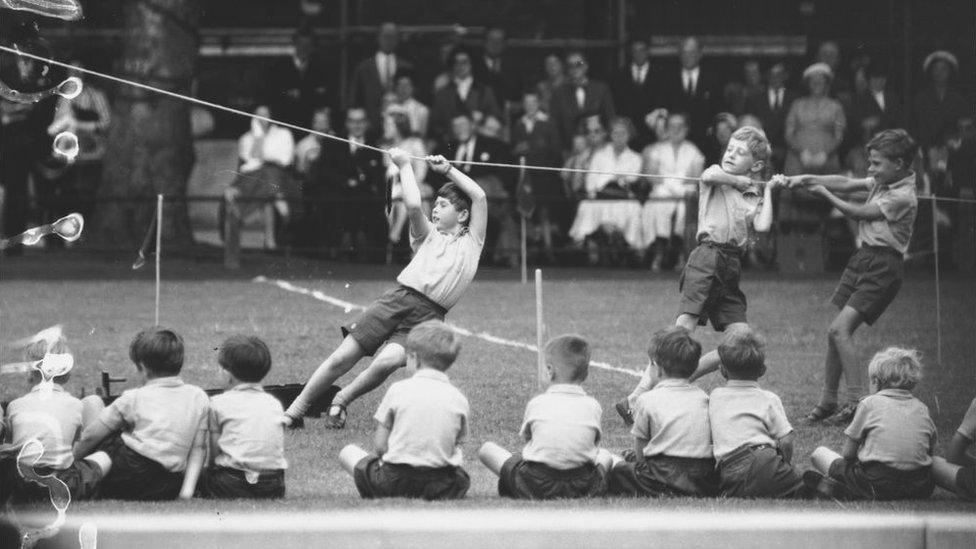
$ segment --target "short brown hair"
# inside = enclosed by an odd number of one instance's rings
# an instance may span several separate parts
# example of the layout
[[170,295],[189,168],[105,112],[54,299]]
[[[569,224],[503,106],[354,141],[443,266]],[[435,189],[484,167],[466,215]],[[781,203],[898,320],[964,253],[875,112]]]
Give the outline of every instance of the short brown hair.
[[574,334],[565,334],[553,338],[547,342],[545,349],[546,356],[552,366],[568,374],[569,379],[576,382],[582,382],[587,378],[591,352],[588,342],[581,336]]
[[432,368],[441,371],[446,371],[456,359],[460,351],[461,346],[456,332],[441,320],[428,320],[414,327],[409,333],[404,346],[408,352],[416,354],[418,359],[423,366]]
[[136,335],[130,344],[129,355],[132,362],[143,367],[156,377],[173,376],[178,375],[182,369],[184,357],[184,344],[182,339],[178,334],[171,330],[159,327],[154,327],[143,330]]
[[697,369],[701,354],[701,346],[686,328],[679,326],[672,326],[659,330],[653,334],[648,350],[648,355],[669,377],[680,378],[689,378]]
[[261,381],[267,374],[271,367],[271,357],[269,348],[264,341],[255,336],[233,335],[224,341],[218,349],[218,364],[233,375],[237,379],[244,382],[255,383]]
[[880,132],[873,137],[868,143],[866,147],[869,151],[874,150],[878,152],[883,156],[891,160],[901,160],[906,168],[910,166],[913,162],[918,153],[918,146],[914,139],[903,129],[888,129]]
[[751,380],[758,380],[765,372],[765,340],[749,327],[733,329],[727,333],[718,347],[718,352],[722,365],[730,376],[736,379]]
[[760,129],[750,126],[743,126],[733,132],[730,139],[737,139],[746,142],[747,146],[753,157],[754,161],[767,161],[771,154],[771,147],[768,139],[765,133]]

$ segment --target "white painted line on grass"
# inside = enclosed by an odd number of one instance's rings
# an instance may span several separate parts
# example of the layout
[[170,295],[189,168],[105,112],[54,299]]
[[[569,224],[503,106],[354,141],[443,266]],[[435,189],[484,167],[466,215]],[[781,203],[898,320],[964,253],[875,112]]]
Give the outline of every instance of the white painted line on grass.
[[[286,291],[308,296],[343,309],[346,314],[354,310],[360,311],[365,310],[365,306],[352,303],[326,294],[318,290],[313,290],[295,285],[287,281],[278,279],[272,279],[262,276],[257,276],[251,282],[257,283],[270,284]],[[449,324],[456,332],[464,336],[474,337],[487,342],[526,350],[538,354],[537,346],[527,343],[503,338],[484,332],[475,332],[453,324]],[[604,362],[596,361],[591,361],[589,366],[609,371],[626,374],[635,377],[640,377],[642,373],[630,369],[618,367]]]

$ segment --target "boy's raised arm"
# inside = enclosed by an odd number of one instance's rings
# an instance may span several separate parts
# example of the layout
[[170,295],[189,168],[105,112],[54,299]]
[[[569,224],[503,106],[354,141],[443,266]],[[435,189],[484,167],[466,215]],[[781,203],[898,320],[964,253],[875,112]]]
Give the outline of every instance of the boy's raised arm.
[[821,186],[832,192],[847,193],[869,190],[873,183],[873,178],[852,178],[842,175],[816,175],[805,174],[785,177],[786,185],[790,188]]
[[707,185],[726,185],[731,186],[740,191],[744,191],[753,187],[755,183],[752,179],[747,176],[743,176],[730,174],[721,169],[720,165],[712,165],[703,172],[701,176],[702,182]]
[[852,219],[857,220],[873,221],[884,218],[884,214],[879,205],[875,203],[855,204],[844,200],[836,196],[828,189],[821,185],[815,185],[810,189],[813,193],[821,195],[846,216]]
[[422,198],[411,163],[410,156],[400,148],[392,148],[389,152],[392,162],[398,167],[402,189],[402,197],[409,221],[410,233],[414,238],[423,239],[431,228],[422,208]]
[[761,232],[769,232],[773,223],[773,205],[772,188],[776,185],[780,185],[785,184],[785,177],[781,175],[776,175],[764,186],[762,202],[760,209],[753,221],[753,225],[756,231]]
[[465,194],[471,199],[472,203],[469,220],[469,231],[483,243],[485,239],[488,216],[487,198],[483,189],[472,179],[463,172],[455,168],[442,156],[430,156],[426,158],[432,170],[446,176],[453,182],[458,185]]

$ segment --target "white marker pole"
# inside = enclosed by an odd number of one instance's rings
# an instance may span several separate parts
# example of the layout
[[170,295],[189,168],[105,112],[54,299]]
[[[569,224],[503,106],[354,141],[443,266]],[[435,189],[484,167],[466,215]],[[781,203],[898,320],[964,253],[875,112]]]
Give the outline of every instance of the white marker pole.
[[160,315],[160,272],[161,250],[161,242],[163,218],[163,210],[164,194],[157,194],[156,229],[156,240],[155,263],[155,325],[158,326]]
[[548,381],[548,374],[545,361],[544,336],[545,329],[544,322],[543,306],[542,285],[542,273],[541,269],[535,269],[535,276],[536,312],[537,350],[537,385],[540,392],[544,389]]
[[937,352],[937,356],[939,367],[943,367],[942,356],[941,312],[940,270],[939,263],[940,260],[938,230],[938,217],[937,202],[934,193],[931,198],[933,241],[936,302],[936,306]]
[[[527,221],[525,215],[520,211],[520,254],[521,280],[522,284],[527,284]],[[520,160],[519,185],[524,185],[526,159],[521,155]]]

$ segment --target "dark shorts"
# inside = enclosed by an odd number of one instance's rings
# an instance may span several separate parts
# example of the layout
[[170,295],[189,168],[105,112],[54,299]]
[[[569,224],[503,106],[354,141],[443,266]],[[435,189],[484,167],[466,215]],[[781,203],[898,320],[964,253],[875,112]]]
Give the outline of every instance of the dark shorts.
[[902,285],[903,273],[903,259],[901,253],[891,248],[876,246],[863,246],[849,260],[832,298],[832,303],[839,309],[849,305],[864,317],[866,323],[870,325],[876,321],[894,299]]
[[393,342],[403,345],[410,330],[415,326],[427,320],[443,320],[446,314],[446,310],[423,294],[411,288],[401,285],[387,291],[375,301],[355,320],[347,326],[342,326],[343,337],[351,335],[363,349],[366,356],[371,356],[386,342]]
[[284,497],[285,493],[284,470],[265,471],[260,473],[254,483],[249,482],[244,471],[232,468],[215,466],[204,472],[198,487],[198,493],[203,497],[223,499],[274,499]]
[[741,251],[735,247],[716,244],[709,242],[701,242],[691,253],[680,277],[679,288],[682,295],[678,314],[689,314],[697,316],[699,325],[704,326],[710,320],[715,331],[724,331],[725,327],[733,323],[745,323],[747,305],[745,296],[739,287],[741,271]]
[[498,490],[501,496],[516,499],[549,500],[554,499],[572,499],[603,496],[606,492],[606,477],[603,471],[593,463],[567,470],[556,469],[542,463],[526,461],[516,453],[504,463],[499,475]]
[[612,469],[609,475],[609,493],[616,495],[660,497],[665,496],[712,496],[718,493],[718,479],[714,459],[687,458],[664,456],[656,456],[648,458],[640,459],[635,463],[620,463]]
[[857,460],[846,461],[839,458],[832,463],[828,473],[830,477],[843,485],[843,493],[841,497],[848,499],[876,500],[883,501],[907,499],[925,499],[932,495],[935,485],[929,466],[907,471],[894,468],[879,462],[861,462]]
[[464,469],[460,467],[428,468],[401,464],[386,463],[376,456],[369,455],[358,462],[354,469],[354,482],[361,496],[366,499],[390,497],[400,497],[433,500],[460,499],[465,496],[470,485],[470,478]]
[[719,478],[719,494],[728,497],[755,498],[795,498],[804,497],[803,483],[801,478],[790,464],[786,462],[776,448],[768,445],[753,446],[745,445],[736,449],[718,464]]
[[172,500],[178,497],[183,481],[183,472],[170,472],[158,462],[142,455],[125,445],[117,434],[105,442],[99,449],[108,453],[112,461],[112,467],[101,483],[98,496],[103,499],[144,500],[150,501],[159,500]]
[[[14,503],[23,503],[48,500],[50,496],[48,488],[20,475],[17,469],[16,456],[12,455],[1,459],[0,462],[0,508],[7,499]],[[101,468],[93,462],[76,459],[67,469],[57,470],[44,467],[36,468],[35,472],[40,475],[54,474],[66,485],[73,500],[93,499],[103,476]]]
[[976,500],[976,465],[972,465],[967,467],[963,467],[957,472],[956,483],[957,493],[963,498],[972,501]]

